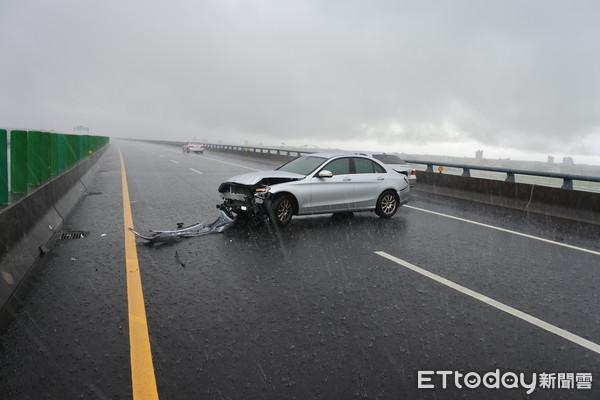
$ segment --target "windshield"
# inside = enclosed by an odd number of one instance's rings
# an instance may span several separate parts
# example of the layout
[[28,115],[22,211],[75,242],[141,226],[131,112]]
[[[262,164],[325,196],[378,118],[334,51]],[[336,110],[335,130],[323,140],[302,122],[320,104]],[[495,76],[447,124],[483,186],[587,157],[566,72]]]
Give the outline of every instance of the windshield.
[[372,157],[386,164],[405,164],[405,161],[404,161],[399,157],[395,155],[389,154],[376,154],[372,155]]
[[291,172],[303,175],[307,175],[312,172],[327,159],[323,157],[311,156],[301,156],[277,168],[277,170],[282,171]]

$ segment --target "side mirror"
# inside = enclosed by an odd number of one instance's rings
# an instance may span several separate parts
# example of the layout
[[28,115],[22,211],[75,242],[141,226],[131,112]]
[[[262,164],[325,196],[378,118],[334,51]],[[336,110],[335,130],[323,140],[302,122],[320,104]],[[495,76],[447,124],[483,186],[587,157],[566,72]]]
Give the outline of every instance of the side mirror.
[[329,178],[333,177],[333,173],[331,171],[327,170],[322,170],[318,173],[318,177],[321,178]]

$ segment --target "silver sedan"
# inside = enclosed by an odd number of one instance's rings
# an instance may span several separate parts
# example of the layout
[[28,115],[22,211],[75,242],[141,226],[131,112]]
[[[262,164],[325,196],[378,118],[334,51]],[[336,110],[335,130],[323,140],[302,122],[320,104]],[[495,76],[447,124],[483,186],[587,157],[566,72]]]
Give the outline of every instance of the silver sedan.
[[257,172],[236,176],[223,183],[218,189],[224,202],[219,208],[229,213],[257,220],[268,218],[280,226],[286,226],[294,215],[364,211],[374,211],[380,218],[390,218],[396,213],[399,207],[407,202],[410,189],[407,177],[390,169],[380,162],[368,156],[353,154],[316,153],[296,158],[273,171]]

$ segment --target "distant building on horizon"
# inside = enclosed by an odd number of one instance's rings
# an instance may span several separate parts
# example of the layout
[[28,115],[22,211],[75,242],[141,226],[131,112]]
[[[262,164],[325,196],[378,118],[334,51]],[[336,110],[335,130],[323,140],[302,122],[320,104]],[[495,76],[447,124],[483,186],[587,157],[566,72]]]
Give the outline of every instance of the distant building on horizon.
[[572,157],[563,157],[562,164],[565,165],[574,165],[574,161]]

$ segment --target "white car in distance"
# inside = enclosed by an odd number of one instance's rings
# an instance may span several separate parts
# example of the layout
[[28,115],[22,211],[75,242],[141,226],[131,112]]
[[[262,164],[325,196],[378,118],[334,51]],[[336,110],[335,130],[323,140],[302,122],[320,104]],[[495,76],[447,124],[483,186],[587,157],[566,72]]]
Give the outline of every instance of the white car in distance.
[[203,143],[195,142],[187,142],[187,143],[183,145],[183,152],[186,153],[190,153],[190,152],[203,154],[204,151],[206,147]]

